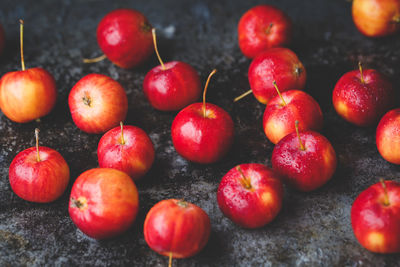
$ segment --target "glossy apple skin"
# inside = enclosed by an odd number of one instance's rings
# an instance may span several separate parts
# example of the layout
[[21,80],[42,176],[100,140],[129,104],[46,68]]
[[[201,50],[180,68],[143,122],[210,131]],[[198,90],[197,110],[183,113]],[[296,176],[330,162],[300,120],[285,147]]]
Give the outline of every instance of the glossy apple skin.
[[378,150],[382,157],[386,160],[394,164],[400,164],[400,108],[397,108],[386,113],[382,118],[378,125],[376,132],[376,142]]
[[131,68],[140,64],[148,58],[153,52],[153,43],[151,31],[152,27],[145,16],[141,13],[132,9],[117,9],[107,14],[100,22],[97,28],[97,40],[101,49],[108,59],[121,68]]
[[278,87],[281,93],[290,90],[301,90],[304,88],[306,81],[306,70],[294,52],[286,48],[271,48],[254,58],[249,68],[248,77],[251,89],[254,95],[259,102],[266,104],[273,98],[278,95],[272,81],[276,81]]
[[[222,179],[219,185],[217,195],[218,204],[224,215],[240,226],[247,228],[259,228],[269,223],[276,217],[280,210],[282,205],[283,191],[282,183],[278,175],[273,172],[272,170],[261,164],[252,163],[250,164],[241,164],[231,169]],[[239,166],[248,183],[247,185],[244,178],[238,169]]]
[[361,33],[369,37],[379,37],[391,35],[396,33],[400,31],[400,0],[354,0],[352,6],[352,12],[353,20],[356,26]]
[[272,164],[273,168],[286,182],[297,190],[306,192],[314,190],[325,184],[333,175],[336,169],[337,164],[336,153],[327,138],[316,132],[312,131],[306,131],[304,132],[300,132],[300,138],[305,147],[305,150],[300,150],[297,133],[292,133],[283,138],[275,147],[272,154]]
[[181,200],[173,199],[168,199],[159,202],[151,208],[146,217],[144,224],[144,236],[147,243],[151,249],[164,256],[169,256],[171,252],[173,258],[185,258],[193,256],[203,249],[209,238],[211,225],[207,213],[199,207],[193,204]]
[[37,151],[35,146],[24,150],[18,154],[13,160],[9,168],[9,181],[12,189],[17,195],[23,199],[31,202],[44,203],[52,202],[61,196],[65,190],[68,184],[70,176],[70,170],[64,158],[56,151],[47,147],[39,146],[40,162],[37,161]]
[[177,152],[186,159],[197,163],[206,164],[217,162],[224,157],[230,148],[234,138],[234,124],[229,114],[221,108],[213,104],[206,103],[206,117],[203,116],[203,103],[194,103],[180,111],[175,118],[172,125],[171,132],[173,144]]
[[[124,89],[118,82],[105,75],[99,74],[89,74],[77,82],[70,92],[68,100],[70,111],[74,122],[78,128],[88,133],[102,133],[116,126],[125,119],[128,108],[128,100]],[[90,99],[90,105],[84,99],[85,97]]]
[[285,136],[295,131],[295,122],[299,120],[299,131],[312,130],[318,131],[322,129],[323,123],[323,116],[319,104],[309,95],[303,91],[295,90],[290,90],[282,93],[282,96],[286,103],[284,106],[281,99],[278,95],[270,101],[266,107],[263,118],[263,128],[267,137],[272,143],[276,144]]
[[363,70],[364,84],[362,83],[360,71],[357,70],[351,71],[345,74],[340,78],[335,87],[333,93],[333,104],[336,111],[342,118],[349,122],[359,126],[368,126],[375,125],[385,112],[394,106],[396,97],[395,92],[389,80],[384,75],[373,69]]
[[[275,47],[280,47],[288,45],[290,43],[292,35],[292,23],[289,17],[281,10],[275,7],[267,5],[258,5],[247,11],[241,18],[238,25],[238,31],[239,47],[244,55],[249,58],[253,58],[270,48]],[[272,23],[272,26],[269,30],[269,28]]]
[[[82,173],[77,179],[72,188],[69,204],[69,213],[72,220],[81,231],[90,237],[97,239],[104,239],[116,236],[126,231],[133,223],[136,217],[138,211],[139,203],[137,188],[131,178],[123,172],[118,170],[107,168],[95,168]],[[76,206],[76,201],[79,201],[80,205]]]
[[117,127],[110,130],[100,139],[97,151],[99,167],[106,168],[112,168],[120,170],[128,174],[133,180],[137,180],[146,174],[153,164],[155,153],[153,144],[146,132],[139,128],[134,126],[124,125],[123,128],[124,144],[121,143],[121,128]]
[[202,92],[200,80],[199,76],[195,69],[186,63],[177,61],[164,63],[165,71],[161,65],[156,67],[149,71],[145,77],[143,84],[143,90],[151,105],[158,110],[167,111],[173,111],[180,110],[198,100]]
[[354,234],[361,245],[365,248],[373,252],[380,253],[400,253],[400,183],[393,181],[385,181],[389,200],[389,205],[385,205],[385,194],[384,189],[381,183],[374,184],[365,190],[357,197],[352,206],[351,213],[351,221]]
[[0,55],[1,55],[5,47],[6,43],[6,39],[4,30],[1,24],[0,25]]
[[50,113],[56,103],[57,93],[55,80],[51,74],[42,68],[31,68],[24,71],[15,71],[4,74],[0,80],[0,107],[3,113],[12,121],[20,123],[25,123],[42,117]]

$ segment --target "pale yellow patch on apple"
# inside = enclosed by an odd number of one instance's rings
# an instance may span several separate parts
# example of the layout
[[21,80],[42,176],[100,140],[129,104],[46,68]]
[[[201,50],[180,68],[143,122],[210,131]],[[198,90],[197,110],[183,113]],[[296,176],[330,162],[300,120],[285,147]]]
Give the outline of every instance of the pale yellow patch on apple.
[[372,232],[368,234],[368,238],[367,239],[369,243],[371,248],[375,251],[379,251],[384,247],[385,239],[383,235],[381,233],[377,232]]

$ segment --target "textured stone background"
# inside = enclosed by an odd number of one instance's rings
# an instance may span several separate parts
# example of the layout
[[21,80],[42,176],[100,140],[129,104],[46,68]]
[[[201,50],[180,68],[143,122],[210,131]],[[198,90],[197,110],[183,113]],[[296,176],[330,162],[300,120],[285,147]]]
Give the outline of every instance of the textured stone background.
[[[0,20],[7,33],[8,49],[0,61],[0,74],[19,69],[19,18],[25,19],[25,57],[27,67],[41,66],[50,71],[57,80],[59,95],[56,109],[39,123],[15,124],[0,114],[0,265],[112,265],[167,266],[167,259],[150,250],[144,240],[142,230],[145,215],[152,205],[165,198],[183,198],[200,206],[209,214],[212,224],[212,235],[204,251],[192,258],[173,262],[177,266],[400,266],[400,255],[377,255],[362,249],[353,235],[350,223],[350,210],[352,202],[360,192],[383,177],[400,181],[400,167],[385,162],[378,154],[374,141],[375,128],[358,128],[345,122],[336,115],[331,104],[331,93],[336,82],[342,74],[356,67],[358,60],[387,74],[399,89],[400,77],[400,36],[376,40],[368,39],[357,32],[351,20],[351,4],[344,0],[311,0],[303,1],[287,0],[263,1],[279,6],[292,17],[295,24],[295,38],[291,47],[299,56],[308,71],[307,91],[318,100],[325,115],[325,125],[323,132],[333,144],[339,159],[338,169],[332,180],[321,189],[307,194],[299,193],[287,188],[282,211],[272,223],[258,230],[245,230],[235,225],[222,215],[216,203],[216,191],[221,177],[236,164],[250,162],[269,164],[273,146],[264,136],[261,126],[264,107],[251,96],[234,105],[231,99],[248,89],[247,72],[250,61],[242,56],[237,45],[237,21],[246,10],[262,1],[151,0],[123,1],[68,0],[58,1],[0,0]],[[148,132],[156,147],[157,156],[151,172],[138,185],[140,196],[140,211],[135,224],[125,235],[114,239],[100,242],[87,238],[74,225],[68,216],[67,203],[72,183],[81,172],[97,166],[96,148],[100,135],[88,135],[77,129],[71,119],[67,104],[68,92],[81,77],[93,72],[106,74],[119,81],[127,91],[129,102],[129,111],[126,123],[138,126]],[[96,25],[106,13],[118,7],[131,7],[142,11],[158,30],[161,54],[165,61],[181,60],[193,65],[200,72],[203,82],[213,68],[220,70],[213,78],[209,89],[208,100],[223,107],[232,115],[236,129],[236,139],[230,155],[218,164],[203,166],[189,163],[176,154],[171,142],[170,127],[175,113],[162,113],[151,108],[142,92],[142,81],[147,71],[158,64],[155,56],[137,70],[122,70],[107,61],[85,66],[81,61],[83,57],[93,57],[100,54],[95,35]],[[8,166],[15,155],[22,150],[34,145],[34,127],[41,128],[41,144],[56,149],[65,157],[72,171],[70,184],[66,193],[54,203],[42,205],[29,203],[20,199],[11,191],[8,180]]]

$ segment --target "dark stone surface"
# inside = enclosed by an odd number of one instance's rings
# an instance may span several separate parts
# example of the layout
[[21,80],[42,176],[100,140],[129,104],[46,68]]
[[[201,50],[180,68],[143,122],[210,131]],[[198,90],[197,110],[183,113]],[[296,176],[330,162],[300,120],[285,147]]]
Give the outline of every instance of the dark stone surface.
[[[300,57],[308,71],[307,91],[318,100],[325,115],[324,133],[332,143],[337,152],[339,163],[337,171],[332,180],[321,189],[307,194],[299,193],[287,188],[282,211],[272,223],[258,230],[247,230],[239,228],[222,215],[216,203],[216,192],[221,176],[238,163],[257,162],[269,165],[273,146],[264,136],[261,126],[264,107],[251,96],[234,105],[231,99],[248,89],[247,71],[250,61],[242,56],[237,45],[237,23],[243,12],[262,1],[187,1],[181,0],[161,1],[153,0],[121,1],[68,0],[58,1],[1,0],[0,18],[8,37],[8,50],[0,61],[0,74],[20,68],[18,48],[19,29],[18,18],[25,19],[25,55],[27,67],[42,66],[56,77],[59,93],[57,108],[39,123],[15,124],[0,114],[0,265],[57,265],[112,265],[167,266],[167,259],[150,250],[144,240],[142,230],[145,215],[152,205],[165,198],[183,198],[200,206],[209,214],[212,224],[212,235],[204,251],[192,258],[173,262],[175,266],[375,266],[400,266],[400,255],[379,255],[368,252],[359,245],[353,235],[350,223],[350,210],[352,202],[360,192],[383,177],[400,181],[400,167],[385,162],[378,154],[374,141],[375,128],[360,128],[347,124],[335,114],[331,102],[331,93],[336,82],[343,73],[355,68],[358,60],[385,73],[391,77],[397,88],[400,82],[400,36],[376,40],[368,39],[357,32],[351,20],[351,4],[344,0],[310,0],[306,1],[284,0],[266,1],[280,7],[292,17],[295,24],[295,38],[291,47]],[[67,104],[68,92],[81,77],[93,72],[106,74],[119,81],[127,91],[129,102],[129,111],[126,123],[136,125],[147,131],[155,144],[157,155],[152,171],[137,185],[140,193],[140,211],[134,226],[122,237],[100,242],[87,238],[74,225],[68,216],[67,203],[72,183],[81,172],[97,166],[96,148],[100,135],[88,135],[77,129],[71,119]],[[143,95],[141,86],[145,73],[157,63],[155,56],[140,68],[132,70],[120,69],[108,61],[90,65],[81,64],[82,57],[93,57],[100,54],[95,37],[96,24],[108,12],[117,7],[131,7],[142,11],[158,29],[161,54],[165,61],[176,59],[190,63],[200,72],[203,82],[213,68],[220,70],[213,78],[209,89],[208,100],[223,107],[232,115],[236,129],[236,137],[233,149],[227,158],[217,164],[202,166],[190,163],[178,156],[171,143],[170,126],[175,114],[158,112],[151,108]],[[20,199],[11,191],[8,180],[8,166],[17,152],[34,145],[34,127],[41,128],[41,144],[54,148],[64,156],[72,171],[70,185],[64,195],[54,203],[42,205],[29,203]]]

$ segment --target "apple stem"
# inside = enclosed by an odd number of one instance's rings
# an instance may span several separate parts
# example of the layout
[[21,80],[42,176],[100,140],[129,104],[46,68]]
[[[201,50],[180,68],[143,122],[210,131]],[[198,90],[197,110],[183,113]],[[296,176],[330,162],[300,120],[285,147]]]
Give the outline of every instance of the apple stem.
[[265,34],[269,34],[273,25],[273,23],[270,23],[268,27],[265,32],[267,33]]
[[297,119],[295,122],[295,127],[298,139],[300,146],[300,150],[304,151],[305,149],[305,147],[301,140],[299,132],[299,128],[298,126],[299,122]]
[[37,128],[36,127],[35,132],[36,145],[37,157],[37,162],[38,162],[42,161],[40,160],[39,147],[39,129]]
[[240,100],[253,92],[252,91],[251,89],[241,95],[235,98],[234,101],[235,102],[239,101]]
[[24,21],[21,19],[19,20],[20,24],[20,46],[21,58],[21,62],[22,70],[25,71],[24,55],[23,52],[23,33]]
[[358,65],[361,77],[361,82],[364,84],[365,83],[363,75],[363,70],[361,62],[358,62]]
[[203,93],[203,115],[205,119],[206,117],[206,94],[207,90],[211,77],[215,74],[217,70],[215,68],[209,75],[207,79]]
[[169,262],[168,267],[172,267],[172,252],[170,252],[169,255]]
[[176,202],[177,205],[182,207],[185,208],[189,205],[188,204],[184,199],[179,199],[181,200],[178,200],[177,204]]
[[91,59],[85,58],[83,59],[83,63],[94,63],[99,62],[105,59],[106,57],[106,55],[104,54],[98,57],[92,58]]
[[165,70],[166,69],[162,60],[159,54],[157,45],[156,36],[156,29],[154,28],[153,27],[152,32],[153,42],[155,51],[158,59],[161,65],[163,70]]
[[124,122],[120,121],[121,133],[121,141],[120,141],[123,146],[125,143],[123,132],[123,123]]
[[243,186],[247,189],[251,189],[252,187],[250,182],[246,176],[244,174],[240,166],[237,166],[236,168],[242,176],[243,179],[240,181]]
[[383,180],[381,177],[380,182],[384,190],[385,197],[384,204],[386,206],[388,206],[390,204],[388,194],[386,185],[384,179]]
[[286,106],[286,103],[280,92],[280,91],[276,83],[276,81],[273,81],[273,84],[276,90],[282,101],[284,106]]

